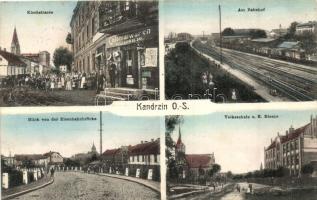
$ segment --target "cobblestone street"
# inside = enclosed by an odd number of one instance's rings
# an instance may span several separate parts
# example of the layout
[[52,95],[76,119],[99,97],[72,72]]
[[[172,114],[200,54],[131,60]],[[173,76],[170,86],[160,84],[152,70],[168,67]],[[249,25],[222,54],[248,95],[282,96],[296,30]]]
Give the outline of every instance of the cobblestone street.
[[71,172],[62,172],[60,173],[56,173],[55,180],[53,184],[39,190],[14,198],[16,200],[56,200],[65,199],[70,200],[74,199],[87,200],[118,199],[123,200],[127,199],[131,200],[148,199],[146,200],[156,199],[160,198],[158,194],[150,189],[136,183],[119,179],[102,176],[91,174]]

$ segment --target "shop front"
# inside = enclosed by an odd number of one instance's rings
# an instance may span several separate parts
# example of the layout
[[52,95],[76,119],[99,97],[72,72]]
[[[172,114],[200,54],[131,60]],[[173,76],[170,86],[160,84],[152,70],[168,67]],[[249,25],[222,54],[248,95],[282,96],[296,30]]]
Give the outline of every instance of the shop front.
[[149,27],[145,27],[141,28],[121,34],[109,36],[106,40],[106,69],[111,87],[123,87],[139,89],[154,89],[159,87],[159,78],[158,55],[158,31],[157,26],[153,26]]

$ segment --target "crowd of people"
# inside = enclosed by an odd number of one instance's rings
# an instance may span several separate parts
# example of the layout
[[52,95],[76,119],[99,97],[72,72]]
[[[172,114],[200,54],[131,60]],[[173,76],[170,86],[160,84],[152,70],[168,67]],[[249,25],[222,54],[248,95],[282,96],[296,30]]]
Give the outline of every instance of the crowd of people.
[[[28,75],[28,74],[16,76],[9,76],[5,78],[1,81],[1,88],[10,88],[26,86],[36,90],[54,91],[55,90],[68,90],[68,91],[76,89],[97,89],[97,86],[99,91],[104,89],[105,78],[102,74],[97,76],[97,73],[92,73],[88,74],[84,73],[79,73],[73,72],[75,73],[64,73],[58,74],[52,73],[44,75],[36,74]],[[99,78],[99,84],[97,85],[97,78]]]

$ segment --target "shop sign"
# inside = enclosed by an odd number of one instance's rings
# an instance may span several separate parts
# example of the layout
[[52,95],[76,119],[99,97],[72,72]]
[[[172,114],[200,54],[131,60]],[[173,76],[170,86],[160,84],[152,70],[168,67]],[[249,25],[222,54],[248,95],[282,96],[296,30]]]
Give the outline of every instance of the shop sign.
[[106,39],[106,47],[109,48],[121,46],[123,46],[140,42],[144,41],[149,39],[155,35],[155,31],[154,27],[151,27],[147,28],[139,30],[129,33],[121,35],[114,35],[107,38]]
[[146,48],[145,53],[145,66],[143,67],[157,67],[157,63],[158,49],[156,48]]

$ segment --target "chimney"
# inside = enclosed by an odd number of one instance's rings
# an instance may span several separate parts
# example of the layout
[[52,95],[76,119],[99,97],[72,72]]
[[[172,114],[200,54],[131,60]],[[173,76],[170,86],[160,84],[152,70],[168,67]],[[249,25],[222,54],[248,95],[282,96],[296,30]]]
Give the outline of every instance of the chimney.
[[147,143],[149,141],[144,141],[144,143]]
[[278,131],[277,134],[278,138],[280,135]]
[[289,133],[287,129],[286,131],[286,136],[288,136],[288,132]]
[[141,140],[141,144],[143,144],[143,140]]
[[154,139],[151,139],[151,142],[154,142]]
[[4,48],[3,51],[6,52],[6,48]]

